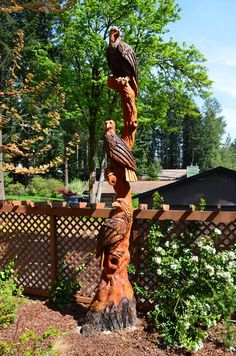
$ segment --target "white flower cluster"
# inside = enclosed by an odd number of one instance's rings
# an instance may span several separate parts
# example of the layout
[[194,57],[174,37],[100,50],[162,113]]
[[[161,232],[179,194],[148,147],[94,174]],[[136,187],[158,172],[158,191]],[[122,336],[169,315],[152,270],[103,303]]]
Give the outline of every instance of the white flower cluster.
[[156,248],[155,251],[161,255],[164,255],[165,254],[165,250],[161,247],[160,246]]
[[155,257],[154,260],[155,263],[160,264],[161,262],[161,257]]
[[216,228],[215,228],[213,232],[214,232],[215,235],[221,235],[221,233],[222,233],[220,229]]
[[236,259],[236,255],[233,251],[229,251],[228,254],[229,259],[233,260]]
[[205,267],[209,275],[209,276],[213,276],[215,271],[214,267],[210,265],[206,265]]
[[231,277],[231,273],[227,271],[221,271],[217,272],[217,277],[221,277],[225,279],[227,282],[232,283],[234,282],[233,278]]
[[216,254],[216,249],[213,247],[209,245],[202,245],[201,248],[206,251],[210,253],[211,251],[212,254]]

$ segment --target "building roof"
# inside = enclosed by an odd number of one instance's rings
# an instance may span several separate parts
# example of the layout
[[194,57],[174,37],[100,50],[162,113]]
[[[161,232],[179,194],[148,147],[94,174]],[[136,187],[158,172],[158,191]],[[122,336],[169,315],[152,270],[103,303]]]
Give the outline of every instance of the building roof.
[[[174,182],[172,181],[163,181],[157,180],[159,181],[152,181],[143,180],[139,181],[133,182],[130,183],[131,189],[131,193],[134,194],[139,194],[159,188],[168,184],[172,184]],[[114,190],[113,186],[112,186],[106,181],[103,182],[102,194],[110,194],[115,193]],[[98,182],[96,182],[95,188],[97,191],[98,183]]]
[[[140,194],[144,193],[148,191],[154,190],[172,183],[178,179],[182,179],[187,176],[187,169],[163,169],[159,174],[159,180],[142,180],[142,179],[135,182],[130,182],[131,190],[132,194]],[[115,193],[113,187],[106,181],[103,182],[102,194],[110,194]],[[97,191],[98,183],[98,182],[96,182],[95,188]]]
[[187,169],[162,169],[160,173],[159,174],[159,179],[162,180],[173,180],[182,179],[186,177],[187,175]]
[[[207,171],[204,171],[200,173],[187,178],[180,179],[175,181],[169,181],[168,183],[171,183],[171,188],[176,187],[180,185],[184,185],[187,181],[188,183],[195,180],[203,178],[209,175],[212,175],[219,172],[223,172],[227,174],[235,175],[235,180],[236,178],[236,171],[231,169],[226,168],[221,166],[220,166],[218,167],[217,167]],[[142,193],[136,195],[134,198],[151,194],[151,195],[156,191],[160,192],[164,191],[169,188],[168,186],[169,184],[167,185],[163,185]]]

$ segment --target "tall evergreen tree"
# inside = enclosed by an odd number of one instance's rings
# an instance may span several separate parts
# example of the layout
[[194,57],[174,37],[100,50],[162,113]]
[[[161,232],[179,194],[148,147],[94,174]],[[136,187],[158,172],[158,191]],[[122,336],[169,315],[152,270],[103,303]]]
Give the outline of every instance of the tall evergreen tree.
[[202,153],[201,140],[201,117],[199,108],[196,106],[184,117],[183,124],[183,130],[182,149],[183,153],[182,167],[185,168],[190,165],[198,165],[200,161],[200,157]]
[[224,131],[226,125],[223,116],[221,115],[222,109],[219,103],[215,98],[211,97],[211,98],[206,99],[202,110],[201,129],[201,133],[199,145],[199,152],[201,149],[201,153],[199,156],[199,165],[201,170],[207,170],[213,168],[218,165],[218,163],[220,160],[220,153],[221,141]]

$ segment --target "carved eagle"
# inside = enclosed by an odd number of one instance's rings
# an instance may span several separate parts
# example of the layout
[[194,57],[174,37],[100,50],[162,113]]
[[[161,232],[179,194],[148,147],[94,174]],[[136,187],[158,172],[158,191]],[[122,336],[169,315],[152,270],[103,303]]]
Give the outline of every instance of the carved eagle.
[[112,120],[107,120],[106,123],[106,130],[104,140],[105,149],[108,156],[111,162],[115,162],[124,167],[126,176],[126,181],[137,181],[136,171],[137,169],[136,163],[135,163],[132,151],[125,141],[116,134],[115,129],[115,122]]
[[112,248],[113,248],[123,239],[124,239],[130,228],[132,220],[132,215],[129,206],[123,198],[119,198],[111,205],[116,208],[115,215],[108,221],[103,224],[99,232],[97,239],[97,251],[96,255],[97,257],[101,256],[104,252],[108,252]]
[[109,45],[107,49],[107,59],[108,65],[114,77],[118,78],[121,77],[130,77],[130,81],[131,79],[137,87],[138,68],[136,56],[132,47],[125,42],[120,39],[120,30],[117,28],[112,28],[109,33]]

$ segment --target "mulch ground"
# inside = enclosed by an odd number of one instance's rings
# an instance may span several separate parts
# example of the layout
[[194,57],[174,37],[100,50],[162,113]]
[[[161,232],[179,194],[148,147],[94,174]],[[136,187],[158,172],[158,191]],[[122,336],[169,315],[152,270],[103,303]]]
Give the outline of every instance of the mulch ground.
[[[147,325],[144,318],[140,318],[136,328],[122,330],[115,332],[100,333],[93,335],[85,336],[80,333],[80,329],[86,312],[86,308],[80,305],[74,305],[61,311],[54,309],[47,301],[36,299],[30,299],[18,309],[16,321],[5,329],[0,329],[0,340],[3,341],[16,343],[27,329],[35,332],[39,337],[47,330],[52,327],[61,331],[61,335],[52,339],[50,337],[46,342],[53,342],[53,348],[50,355],[54,355],[71,356],[75,355],[82,356],[109,356],[138,356],[149,355],[153,356],[176,355],[186,355],[186,353],[159,349],[156,343],[158,335],[147,330]],[[194,354],[198,356],[219,355],[232,355],[232,353],[225,351],[220,337],[221,331],[219,326],[212,330],[201,351]],[[23,355],[22,351],[17,351],[12,355]]]

